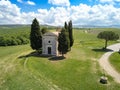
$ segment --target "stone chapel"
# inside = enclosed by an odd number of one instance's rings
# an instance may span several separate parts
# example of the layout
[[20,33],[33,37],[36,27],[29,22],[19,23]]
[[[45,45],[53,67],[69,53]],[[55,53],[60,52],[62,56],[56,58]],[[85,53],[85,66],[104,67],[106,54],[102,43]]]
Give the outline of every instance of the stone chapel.
[[42,37],[42,54],[45,55],[53,55],[58,56],[58,40],[59,32],[49,32],[45,33]]

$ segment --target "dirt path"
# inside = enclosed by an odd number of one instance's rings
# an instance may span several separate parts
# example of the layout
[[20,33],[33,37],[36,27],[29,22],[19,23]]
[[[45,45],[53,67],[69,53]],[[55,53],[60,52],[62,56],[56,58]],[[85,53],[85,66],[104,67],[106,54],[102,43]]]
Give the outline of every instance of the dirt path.
[[115,44],[107,47],[107,48],[112,50],[114,51],[110,51],[106,53],[99,59],[99,63],[100,65],[107,73],[108,74],[113,77],[116,82],[120,83],[120,73],[119,73],[113,68],[109,62],[109,56],[113,53],[119,51],[120,47],[120,43],[116,44]]

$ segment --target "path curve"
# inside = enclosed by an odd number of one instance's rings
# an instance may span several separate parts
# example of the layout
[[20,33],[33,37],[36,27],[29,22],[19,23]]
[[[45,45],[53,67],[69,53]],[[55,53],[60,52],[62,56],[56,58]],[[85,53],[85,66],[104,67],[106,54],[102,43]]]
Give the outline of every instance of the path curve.
[[112,45],[107,47],[107,48],[112,50],[114,51],[110,51],[106,53],[99,59],[99,63],[100,65],[107,73],[108,74],[113,77],[116,82],[120,83],[120,73],[117,72],[111,65],[109,61],[109,57],[112,53],[117,52],[119,51],[120,47],[120,43],[119,43]]

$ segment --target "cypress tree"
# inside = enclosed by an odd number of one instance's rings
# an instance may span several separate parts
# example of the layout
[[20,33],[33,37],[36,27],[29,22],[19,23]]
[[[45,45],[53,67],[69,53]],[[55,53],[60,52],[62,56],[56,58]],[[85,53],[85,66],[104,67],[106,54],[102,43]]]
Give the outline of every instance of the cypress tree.
[[35,50],[40,50],[42,47],[42,35],[41,35],[39,23],[36,18],[35,18],[32,23],[31,26],[30,38],[31,48]]
[[64,27],[66,35],[68,42],[69,46],[68,51],[70,51],[70,43],[69,34],[68,25],[66,21],[64,24]]
[[69,42],[68,33],[67,33],[65,28],[62,28],[62,30],[60,34],[59,33],[58,42],[59,42],[58,49],[59,51],[62,55],[63,57],[65,53],[66,54],[68,51],[70,42],[69,44]]
[[70,47],[72,47],[74,42],[73,36],[72,25],[72,21],[70,20],[68,25],[68,29],[70,42]]
[[68,27],[67,22],[65,22],[64,27],[66,30],[67,31],[68,31]]

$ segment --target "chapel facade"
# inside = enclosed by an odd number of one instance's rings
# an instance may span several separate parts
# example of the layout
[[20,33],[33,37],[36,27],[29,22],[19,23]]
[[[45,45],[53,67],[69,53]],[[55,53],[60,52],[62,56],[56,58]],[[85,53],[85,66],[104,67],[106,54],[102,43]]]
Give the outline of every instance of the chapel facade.
[[58,40],[59,32],[49,32],[45,33],[42,37],[42,54],[45,55],[51,55],[58,56],[59,52],[58,51]]

